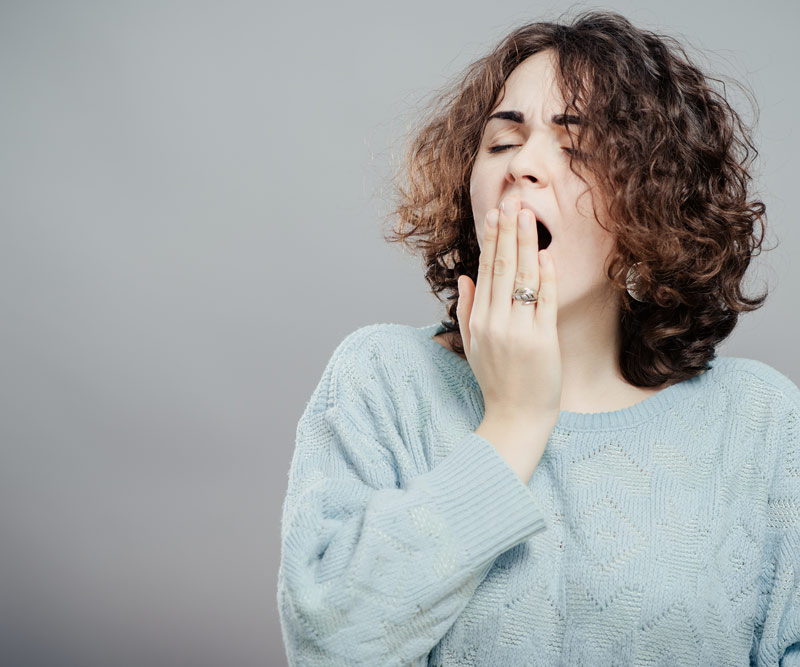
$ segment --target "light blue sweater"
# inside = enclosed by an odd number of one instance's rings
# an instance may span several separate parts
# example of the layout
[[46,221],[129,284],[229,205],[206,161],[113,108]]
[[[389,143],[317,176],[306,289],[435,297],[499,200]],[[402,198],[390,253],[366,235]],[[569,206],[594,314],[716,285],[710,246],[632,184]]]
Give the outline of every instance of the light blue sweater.
[[289,664],[303,666],[607,666],[800,666],[800,388],[763,361],[717,355],[705,373],[671,386],[628,408],[604,413],[561,412],[541,460],[526,486],[487,439],[473,433],[483,418],[483,396],[468,362],[431,339],[441,328],[439,323],[419,328],[398,324],[369,324],[347,335],[335,350],[298,423],[282,518],[277,600]]

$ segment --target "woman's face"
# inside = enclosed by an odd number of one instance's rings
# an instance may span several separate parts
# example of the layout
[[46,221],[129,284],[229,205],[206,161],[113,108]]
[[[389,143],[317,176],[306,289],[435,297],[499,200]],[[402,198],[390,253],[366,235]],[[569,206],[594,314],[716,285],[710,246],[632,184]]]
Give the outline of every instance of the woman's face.
[[[550,51],[542,51],[528,58],[515,68],[506,81],[505,95],[499,104],[495,103],[491,113],[517,111],[523,122],[506,119],[489,119],[470,176],[470,196],[478,241],[481,249],[486,212],[497,207],[505,196],[513,195],[523,202],[522,208],[531,208],[553,235],[548,248],[552,255],[557,274],[559,311],[568,307],[599,303],[613,292],[604,272],[604,264],[614,245],[612,236],[599,225],[592,212],[591,194],[576,200],[589,187],[570,170],[568,150],[571,144],[566,127],[552,123],[552,116],[564,113],[564,105],[555,84]],[[491,153],[488,149],[498,146],[510,147]],[[604,211],[598,199],[598,215]]]

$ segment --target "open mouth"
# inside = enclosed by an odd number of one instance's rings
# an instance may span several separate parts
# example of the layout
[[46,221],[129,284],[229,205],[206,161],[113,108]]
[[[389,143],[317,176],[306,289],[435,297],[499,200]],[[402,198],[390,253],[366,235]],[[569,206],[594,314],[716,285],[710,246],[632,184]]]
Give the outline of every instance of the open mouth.
[[538,246],[540,250],[547,248],[550,244],[552,240],[552,236],[546,226],[542,222],[537,219],[536,224],[537,228]]

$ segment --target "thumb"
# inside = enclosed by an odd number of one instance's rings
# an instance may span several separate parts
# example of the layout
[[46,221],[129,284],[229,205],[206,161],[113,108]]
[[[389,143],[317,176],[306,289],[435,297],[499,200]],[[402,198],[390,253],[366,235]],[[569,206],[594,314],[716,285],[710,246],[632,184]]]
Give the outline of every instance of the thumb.
[[458,277],[457,283],[458,287],[458,302],[456,310],[458,317],[460,331],[465,353],[470,349],[470,338],[469,323],[475,292],[474,285],[468,276],[464,275]]

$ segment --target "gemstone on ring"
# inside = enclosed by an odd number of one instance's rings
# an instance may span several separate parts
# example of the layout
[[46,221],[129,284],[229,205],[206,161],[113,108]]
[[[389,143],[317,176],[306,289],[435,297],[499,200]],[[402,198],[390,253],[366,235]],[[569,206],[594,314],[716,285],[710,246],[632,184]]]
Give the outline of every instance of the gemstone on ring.
[[524,305],[530,305],[536,303],[538,299],[538,295],[536,291],[529,288],[516,288],[512,295],[512,301],[520,301]]

